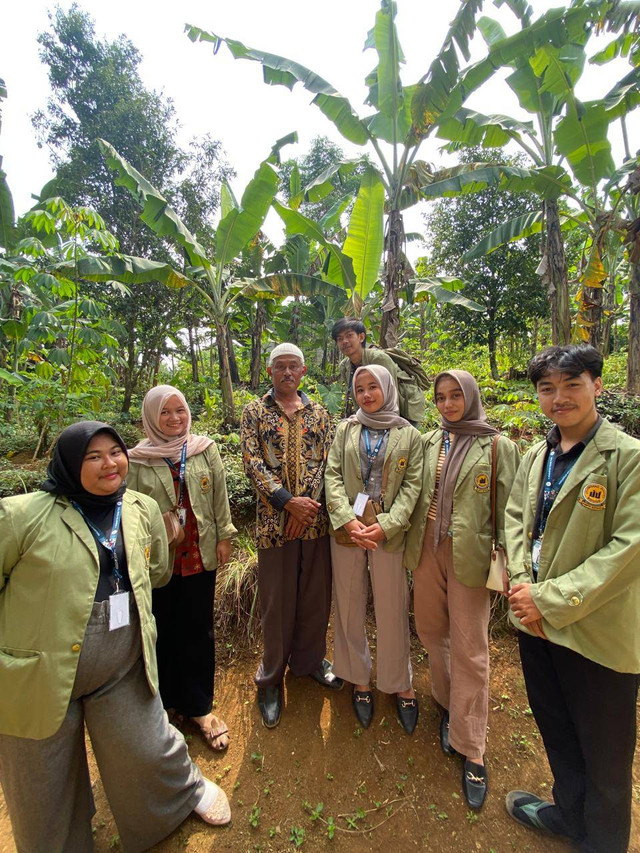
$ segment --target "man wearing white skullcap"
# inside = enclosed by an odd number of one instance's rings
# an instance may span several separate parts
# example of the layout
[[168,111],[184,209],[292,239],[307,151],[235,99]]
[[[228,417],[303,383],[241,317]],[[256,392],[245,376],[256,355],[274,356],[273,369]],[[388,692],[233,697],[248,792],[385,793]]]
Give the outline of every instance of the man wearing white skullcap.
[[329,413],[298,389],[306,369],[303,352],[293,343],[281,343],[271,351],[267,368],[273,387],[265,396],[248,404],[242,414],[241,439],[245,471],[257,494],[258,587],[263,631],[263,657],[255,677],[258,688],[258,703],[264,725],[270,729],[279,723],[282,706],[282,683],[287,665],[295,677],[309,675],[324,686],[334,689],[342,688],[342,681],[333,674],[330,662],[325,659],[327,629],[331,600],[331,568],[327,517],[323,493],[326,458],[334,434]]

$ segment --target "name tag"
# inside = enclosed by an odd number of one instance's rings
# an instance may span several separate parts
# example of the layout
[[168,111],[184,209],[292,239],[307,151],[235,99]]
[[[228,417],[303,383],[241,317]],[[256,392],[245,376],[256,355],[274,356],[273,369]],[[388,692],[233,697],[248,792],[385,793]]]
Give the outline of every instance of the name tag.
[[129,591],[112,594],[109,598],[109,630],[112,631],[122,627],[128,626],[130,621],[129,606]]
[[533,540],[532,545],[531,552],[532,568],[534,576],[537,579],[542,542],[542,538],[537,539]]
[[177,511],[178,520],[181,527],[184,528],[186,524],[187,512],[185,507],[179,507]]
[[354,513],[358,516],[362,516],[365,510],[368,501],[370,496],[365,493],[358,493],[353,506]]

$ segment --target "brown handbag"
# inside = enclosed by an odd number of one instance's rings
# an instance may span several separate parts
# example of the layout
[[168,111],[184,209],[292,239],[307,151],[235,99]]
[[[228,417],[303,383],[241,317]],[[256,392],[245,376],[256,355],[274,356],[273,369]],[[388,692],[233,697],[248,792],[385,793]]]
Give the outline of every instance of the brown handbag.
[[491,497],[492,549],[487,580],[485,586],[492,591],[503,592],[503,573],[506,569],[507,563],[505,549],[497,543],[497,516],[496,512],[497,492],[497,447],[500,436],[496,435],[492,441],[491,462],[491,483],[490,487]]

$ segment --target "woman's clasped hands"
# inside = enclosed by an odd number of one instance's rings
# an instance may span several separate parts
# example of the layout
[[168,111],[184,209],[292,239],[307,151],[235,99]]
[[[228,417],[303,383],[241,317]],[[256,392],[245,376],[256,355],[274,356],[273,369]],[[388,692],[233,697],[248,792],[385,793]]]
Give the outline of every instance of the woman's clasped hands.
[[379,542],[384,541],[385,535],[381,525],[377,522],[368,526],[357,519],[353,519],[344,525],[344,529],[348,532],[351,539],[354,543],[365,550],[376,550]]

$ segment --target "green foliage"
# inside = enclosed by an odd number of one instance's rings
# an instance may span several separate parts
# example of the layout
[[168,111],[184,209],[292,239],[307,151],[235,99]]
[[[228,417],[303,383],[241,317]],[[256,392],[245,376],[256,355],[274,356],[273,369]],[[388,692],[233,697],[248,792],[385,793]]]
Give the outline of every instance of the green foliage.
[[46,465],[43,463],[28,467],[19,467],[12,464],[7,459],[0,459],[0,498],[20,494],[31,492],[37,490],[45,479]]

